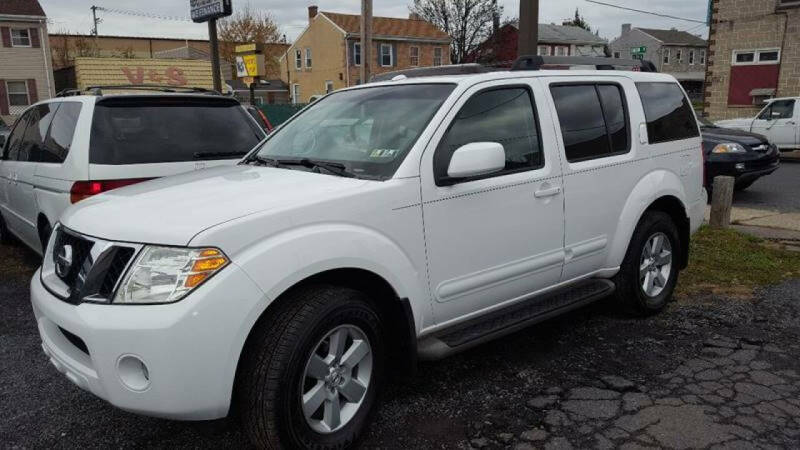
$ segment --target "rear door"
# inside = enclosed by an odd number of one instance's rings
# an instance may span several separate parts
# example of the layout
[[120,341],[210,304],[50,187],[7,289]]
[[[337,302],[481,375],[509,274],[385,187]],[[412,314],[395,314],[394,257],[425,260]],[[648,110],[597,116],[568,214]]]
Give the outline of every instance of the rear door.
[[759,115],[753,122],[752,131],[766,136],[770,142],[776,145],[780,148],[789,148],[794,147],[797,143],[797,132],[798,122],[795,116],[796,100],[790,99],[788,100],[777,100],[770,103]]
[[266,136],[262,129],[250,118],[245,110],[234,99],[206,96],[120,96],[98,100],[94,108],[89,149],[89,177],[95,181],[163,177],[219,165],[235,164]]
[[0,210],[7,225],[12,232],[17,236],[21,236],[25,228],[25,224],[15,206],[20,203],[19,196],[22,195],[17,180],[20,163],[19,161],[20,151],[23,146],[24,139],[29,118],[33,114],[33,110],[29,109],[17,120],[10,136],[5,151],[4,159],[0,165],[0,181],[4,186],[4,196],[0,205]]

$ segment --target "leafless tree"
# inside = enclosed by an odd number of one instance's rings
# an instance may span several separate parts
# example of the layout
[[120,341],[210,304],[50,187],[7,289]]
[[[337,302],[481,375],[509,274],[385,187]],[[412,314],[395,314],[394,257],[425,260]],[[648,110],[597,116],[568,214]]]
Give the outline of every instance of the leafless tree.
[[493,19],[502,15],[503,8],[493,0],[414,0],[409,8],[411,12],[416,14],[438,27],[452,37],[451,53],[451,60],[455,63],[462,63],[470,52],[491,35]]
[[[266,12],[254,9],[248,2],[231,16],[220,21],[219,26],[220,52],[221,59],[232,62],[236,45],[246,43],[255,43],[266,44],[280,42],[282,37],[278,27],[272,15]],[[277,59],[281,53],[275,50],[275,46],[267,46],[265,56],[267,73],[278,73],[279,69]]]

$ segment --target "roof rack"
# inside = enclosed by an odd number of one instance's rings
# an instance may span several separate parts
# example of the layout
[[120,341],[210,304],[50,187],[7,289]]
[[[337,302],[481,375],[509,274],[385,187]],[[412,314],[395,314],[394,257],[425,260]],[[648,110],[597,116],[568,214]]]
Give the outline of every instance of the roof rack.
[[658,72],[657,68],[652,62],[645,60],[624,59],[604,57],[560,56],[545,56],[527,55],[518,58],[511,67],[511,71],[551,69],[565,68],[577,66],[592,66],[597,70],[614,70],[625,69],[634,71],[649,72]]
[[103,96],[103,90],[131,90],[154,91],[173,93],[197,93],[213,95],[223,95],[219,92],[214,90],[198,87],[189,87],[165,85],[145,84],[138,84],[136,85],[113,85],[89,86],[83,90],[77,89],[66,89],[59,92],[56,97],[63,97],[81,95],[92,95]]
[[468,64],[452,65],[447,65],[431,67],[423,67],[389,72],[373,75],[370,80],[373,82],[388,81],[393,80],[398,77],[407,78],[427,77],[434,76],[463,75],[476,74],[490,72],[491,70],[479,64],[473,63]]

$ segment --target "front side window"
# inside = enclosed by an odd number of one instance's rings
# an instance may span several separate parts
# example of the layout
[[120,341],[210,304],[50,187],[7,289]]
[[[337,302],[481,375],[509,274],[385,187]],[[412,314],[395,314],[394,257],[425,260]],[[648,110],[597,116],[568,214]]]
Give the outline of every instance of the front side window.
[[359,66],[361,65],[361,44],[357,42],[355,42],[353,48],[353,57],[354,65]]
[[[306,159],[342,164],[348,172],[360,178],[384,180],[392,177],[433,116],[454,89],[453,84],[408,84],[410,85],[370,87],[335,92],[313,103],[271,135],[253,157],[299,161]],[[296,164],[278,166],[289,169],[314,170]]]
[[647,124],[649,143],[653,144],[686,139],[700,136],[693,110],[682,89],[676,83],[636,83],[644,107]]
[[75,102],[64,102],[59,105],[51,123],[49,132],[45,141],[44,150],[41,155],[41,162],[48,163],[63,163],[68,155],[76,128],[79,115],[82,107],[81,103]]
[[621,88],[617,85],[605,84],[580,84],[576,85],[555,85],[551,89],[561,127],[566,157],[569,162],[577,162],[625,153],[629,151],[629,130],[624,98]]
[[793,119],[796,100],[779,100],[771,103],[762,111],[758,118],[761,120]]
[[439,47],[434,48],[433,66],[439,66],[443,65],[443,48]]
[[410,65],[413,66],[418,66],[419,64],[419,47],[413,46],[411,47],[410,48]]
[[98,101],[94,110],[90,139],[90,164],[117,165],[164,163],[211,160],[239,159],[254,147],[263,137],[263,133],[238,102],[225,100],[188,97],[164,98],[109,98]]
[[13,47],[31,47],[30,32],[28,29],[11,29],[11,42]]
[[312,52],[311,48],[306,48],[305,51],[305,67],[308,68],[312,68]]
[[381,55],[380,53],[381,61],[381,66],[385,67],[389,67],[393,65],[392,45],[388,44],[381,44],[380,47]]
[[302,54],[301,50],[297,49],[296,51],[295,49],[295,66],[298,71],[302,68]]
[[503,145],[506,156],[506,164],[504,170],[490,175],[491,177],[543,167],[544,162],[531,92],[526,87],[513,87],[488,90],[475,95],[466,102],[452,123],[449,129],[438,145],[434,158],[434,172],[437,182],[447,179],[447,170],[453,153],[461,146],[476,142],[495,142]]
[[10,106],[26,106],[30,105],[29,95],[26,81],[6,81],[7,92]]

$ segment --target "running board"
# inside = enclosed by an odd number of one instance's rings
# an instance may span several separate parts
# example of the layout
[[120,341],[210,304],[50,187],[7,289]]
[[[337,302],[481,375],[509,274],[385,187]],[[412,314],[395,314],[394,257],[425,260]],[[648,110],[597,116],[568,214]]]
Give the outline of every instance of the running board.
[[467,349],[482,343],[514,332],[533,324],[543,321],[611,295],[615,290],[614,282],[603,279],[588,279],[555,291],[534,297],[517,304],[453,326],[420,340],[418,346],[419,358],[426,360],[436,360]]

